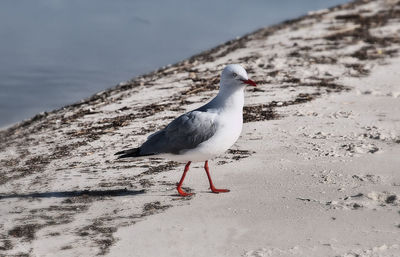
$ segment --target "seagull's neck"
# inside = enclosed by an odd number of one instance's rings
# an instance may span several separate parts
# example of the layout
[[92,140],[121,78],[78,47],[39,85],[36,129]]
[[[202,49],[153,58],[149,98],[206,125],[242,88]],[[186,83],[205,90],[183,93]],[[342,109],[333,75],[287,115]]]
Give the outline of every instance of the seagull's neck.
[[234,89],[221,87],[221,88],[218,94],[212,101],[212,103],[213,107],[224,110],[229,111],[229,110],[236,111],[242,111],[244,103],[244,88],[238,88]]

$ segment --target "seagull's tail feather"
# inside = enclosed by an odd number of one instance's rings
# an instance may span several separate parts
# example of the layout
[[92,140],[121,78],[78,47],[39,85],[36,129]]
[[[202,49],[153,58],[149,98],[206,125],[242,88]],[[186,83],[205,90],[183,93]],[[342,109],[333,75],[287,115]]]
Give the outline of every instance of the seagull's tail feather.
[[140,152],[140,148],[134,148],[132,149],[131,149],[120,151],[116,153],[115,154],[115,155],[119,155],[118,158],[118,159],[132,157],[139,157],[153,155],[155,154],[141,154]]

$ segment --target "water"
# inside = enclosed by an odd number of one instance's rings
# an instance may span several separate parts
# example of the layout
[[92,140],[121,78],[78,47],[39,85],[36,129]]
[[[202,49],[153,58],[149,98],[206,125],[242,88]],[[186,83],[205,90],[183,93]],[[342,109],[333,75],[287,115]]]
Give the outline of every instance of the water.
[[328,7],[346,2],[346,0],[210,0],[199,1],[189,0],[157,0],[143,1],[121,0],[1,0],[0,5],[0,127],[4,127],[32,116],[39,112],[52,110],[74,102],[120,82],[170,63],[174,63],[229,40],[268,25],[275,24],[287,19],[297,17],[310,11]]

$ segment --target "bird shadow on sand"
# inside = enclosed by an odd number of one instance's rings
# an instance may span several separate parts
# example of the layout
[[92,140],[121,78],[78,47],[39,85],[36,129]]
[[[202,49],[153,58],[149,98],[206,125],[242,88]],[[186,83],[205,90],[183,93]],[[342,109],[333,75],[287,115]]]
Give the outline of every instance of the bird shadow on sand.
[[51,197],[60,198],[77,197],[81,196],[100,197],[108,196],[112,197],[125,196],[129,196],[142,194],[146,193],[144,189],[140,190],[129,190],[125,188],[123,189],[99,190],[87,190],[67,191],[45,192],[38,192],[26,194],[0,194],[0,199],[19,198],[53,198]]

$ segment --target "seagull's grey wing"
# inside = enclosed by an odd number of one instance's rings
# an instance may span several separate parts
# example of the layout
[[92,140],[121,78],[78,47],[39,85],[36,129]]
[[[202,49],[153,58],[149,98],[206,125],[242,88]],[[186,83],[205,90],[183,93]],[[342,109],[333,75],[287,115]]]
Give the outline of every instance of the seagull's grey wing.
[[196,147],[201,143],[209,139],[215,134],[217,126],[215,120],[216,114],[204,112],[196,110],[182,115],[173,121],[164,129],[149,136],[147,140],[140,148],[140,154],[160,154],[165,153],[178,154],[183,150],[192,149]]

